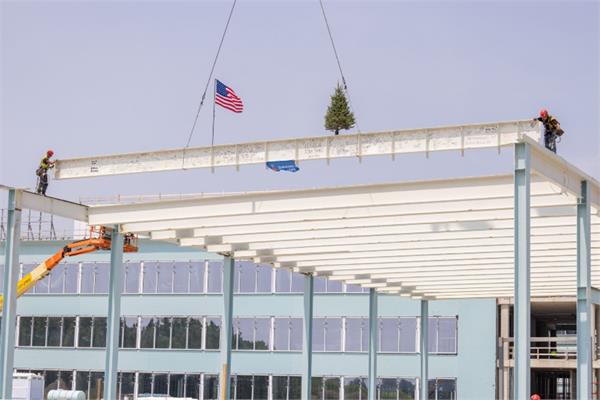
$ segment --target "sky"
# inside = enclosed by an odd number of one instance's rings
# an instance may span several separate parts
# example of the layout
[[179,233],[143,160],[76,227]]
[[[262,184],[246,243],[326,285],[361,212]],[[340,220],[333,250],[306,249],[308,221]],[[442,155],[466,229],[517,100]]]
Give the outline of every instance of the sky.
[[[347,81],[358,128],[363,132],[534,118],[543,106],[558,118],[566,133],[558,147],[559,155],[600,180],[600,5],[598,1],[531,2],[457,1],[323,1]],[[34,188],[37,163],[48,148],[53,149],[58,159],[183,147],[187,139],[231,5],[224,1],[69,1],[1,1],[0,6],[0,184]],[[332,134],[323,128],[325,110],[340,76],[317,0],[293,1],[238,0],[214,76],[233,88],[245,103],[243,114],[216,109],[216,143],[233,143]],[[49,195],[75,200],[99,196],[244,191],[327,186],[494,174],[511,171],[512,152],[470,151],[463,158],[457,152],[383,158],[305,163],[297,174],[271,172],[260,166],[215,170],[193,170],[50,182]],[[192,140],[192,146],[210,145],[212,86]]]

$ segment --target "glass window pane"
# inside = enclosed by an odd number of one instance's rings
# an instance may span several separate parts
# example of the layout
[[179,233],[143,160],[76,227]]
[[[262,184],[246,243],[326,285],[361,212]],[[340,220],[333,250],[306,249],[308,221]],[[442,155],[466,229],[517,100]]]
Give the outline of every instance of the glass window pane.
[[36,294],[47,294],[49,291],[49,280],[47,279],[40,279],[35,285],[33,289]]
[[34,317],[33,328],[33,337],[32,346],[46,346],[46,331],[47,317]]
[[119,400],[132,400],[134,395],[135,379],[135,373],[132,372],[128,373],[119,373],[118,386]]
[[380,329],[380,352],[398,352],[399,331],[398,326],[398,318],[381,318],[379,323],[380,325],[379,331]]
[[138,378],[138,398],[151,397],[152,393],[152,373],[139,373]]
[[259,265],[257,268],[257,287],[256,291],[259,293],[271,293],[271,285],[273,268],[268,265]]
[[222,274],[223,262],[208,262],[208,293],[222,293]]
[[202,293],[204,290],[204,276],[205,262],[192,262],[190,268],[190,293]]
[[106,321],[107,321],[106,317],[94,317],[93,323],[94,325],[93,336],[92,347],[106,347],[106,334],[107,328]]
[[81,280],[81,289],[80,293],[85,294],[89,294],[93,293],[94,268],[94,263],[82,263]]
[[166,374],[155,374],[154,377],[153,391],[153,395],[156,397],[167,397],[168,395],[168,375]]
[[255,264],[250,262],[240,262],[235,264],[238,269],[239,267],[240,281],[239,293],[253,293],[257,291],[255,287],[256,283],[256,279],[257,269]]
[[220,333],[221,321],[220,317],[214,317],[210,318],[206,318],[207,325],[206,330],[207,328],[206,335],[206,349],[219,349],[220,339]]
[[91,347],[92,321],[92,317],[80,317],[79,320],[78,343],[78,347]]
[[[379,399],[383,400],[384,399],[397,399],[398,383],[395,378],[383,378],[379,380]],[[402,399],[412,399],[415,397],[402,397]]]
[[104,382],[104,372],[90,372],[90,388],[87,400],[103,400],[104,398],[103,394]]
[[49,391],[52,390],[56,390],[58,389],[59,379],[59,371],[51,370],[45,370],[44,373],[44,382],[45,386],[44,391],[44,398],[46,398]]
[[288,399],[291,400],[300,400],[301,398],[301,377],[297,376],[290,376],[289,385],[289,395]]
[[340,378],[333,378],[329,377],[325,379],[325,391],[324,400],[335,400],[340,399]]
[[269,379],[268,376],[254,376],[253,385],[253,399],[255,400],[268,399],[268,389],[269,385],[268,383]]
[[65,278],[65,271],[63,263],[59,263],[50,271],[49,276],[44,279],[49,281],[49,293],[63,293],[63,289]]
[[[202,349],[202,319],[199,317],[190,317],[189,323],[188,340],[188,349]],[[209,340],[207,331],[207,333],[207,343]]]
[[273,400],[287,400],[288,382],[288,376],[272,376],[272,396]]
[[274,318],[274,344],[273,349],[279,351],[284,351],[289,350],[289,343],[288,345],[289,337],[290,323],[289,318]]
[[325,318],[313,318],[313,330],[312,334],[313,350],[315,352],[321,351],[325,351],[325,326],[326,322]]
[[140,344],[141,348],[154,348],[155,328],[155,319],[151,317],[142,317],[141,320],[141,329]]
[[75,330],[76,322],[76,317],[64,317],[63,320],[62,344],[63,347],[73,347],[74,345]]
[[73,388],[73,371],[69,370],[69,371],[62,370],[64,371],[59,371],[59,389],[68,390],[72,390]]
[[341,338],[342,322],[341,318],[327,318],[326,335],[326,351],[341,351]]
[[255,318],[255,350],[268,350],[270,342],[270,322],[271,322],[270,318]]
[[31,346],[32,328],[33,317],[25,317],[21,316],[19,320],[19,340],[18,342],[19,346]]
[[436,353],[437,351],[437,329],[438,319],[434,317],[428,319],[428,352],[431,353]]
[[172,293],[173,289],[172,290],[173,280],[173,263],[169,262],[163,262],[159,263],[158,274],[158,293]]
[[291,330],[290,333],[290,351],[302,351],[303,325],[303,318],[291,318],[290,323]]
[[362,342],[361,338],[362,326],[363,323],[362,318],[346,318],[346,330],[345,332],[346,336],[345,351],[350,352],[357,352],[362,351]]
[[457,398],[456,387],[456,380],[452,379],[439,379],[437,382],[437,400],[454,400]]
[[401,378],[398,382],[399,393],[401,399],[407,398],[415,398],[416,390],[416,379],[409,379]]
[[344,400],[362,400],[368,398],[368,392],[365,378],[355,377],[344,377]]
[[218,396],[218,377],[215,375],[208,375],[204,374],[204,391],[203,395],[204,400],[217,400]]
[[77,287],[79,271],[79,264],[75,263],[66,263],[65,266],[65,288],[64,293],[77,293]]
[[430,379],[428,382],[428,399],[431,400],[437,400],[436,397],[436,380],[434,379]]
[[185,398],[185,375],[181,374],[169,374],[169,396],[179,398]]
[[236,327],[237,346],[234,345],[234,348],[238,350],[253,350],[254,322],[254,318],[236,318],[234,324]]
[[171,322],[170,318],[166,317],[158,318],[157,319],[156,333],[156,337],[155,348],[170,348],[170,340]]
[[47,344],[47,346],[56,347],[60,346],[61,330],[61,317],[49,317],[48,320]]
[[417,351],[416,344],[417,318],[413,317],[411,318],[399,318],[400,334],[400,352],[404,352],[413,353]]
[[123,330],[123,342],[121,346],[124,348],[136,348],[137,342],[136,344],[137,335],[138,317],[123,317],[121,318]]
[[139,286],[140,272],[141,268],[139,262],[129,263],[126,266],[126,275],[124,289],[124,293],[130,293],[134,294],[139,292]]
[[439,318],[438,343],[438,351],[441,353],[456,353],[456,329],[457,319],[453,317],[451,318]]
[[171,348],[178,349],[186,349],[186,338],[187,322],[187,318],[173,318],[172,323],[172,329]]
[[190,264],[187,262],[176,262],[173,266],[173,293],[188,293],[189,280],[190,276]]
[[89,395],[88,397],[89,389],[89,375],[90,375],[89,371],[77,371],[76,374],[76,383],[75,390],[82,391],[86,394],[86,399],[90,397]]
[[291,278],[291,273],[288,269],[282,268],[275,269],[276,273],[275,291],[279,293],[285,293],[290,292]]
[[314,293],[324,293],[328,290],[326,289],[327,283],[325,278],[320,276],[316,276],[318,277],[314,277]]
[[151,262],[144,262],[143,273],[143,293],[156,293],[157,289],[157,279],[158,267],[157,263]]
[[342,292],[343,286],[341,281],[327,280],[327,292],[330,293],[338,293]]
[[362,291],[362,287],[358,285],[352,284],[347,284],[346,287],[346,292],[349,293],[361,293]]
[[304,286],[305,276],[301,274],[294,272],[292,272],[292,281],[291,292],[296,293],[302,293],[304,290]]
[[252,376],[248,376],[238,375],[235,380],[236,384],[235,386],[236,392],[236,399],[252,399]]
[[316,400],[322,400],[323,398],[323,387],[324,381],[322,377],[312,377],[311,382],[311,399]]
[[[186,397],[193,399],[200,399],[200,382],[201,376],[197,374],[191,374],[186,376]],[[203,397],[208,400],[212,398],[209,396]]]
[[95,274],[94,293],[99,294],[104,294],[108,293],[108,285],[109,263],[95,263]]

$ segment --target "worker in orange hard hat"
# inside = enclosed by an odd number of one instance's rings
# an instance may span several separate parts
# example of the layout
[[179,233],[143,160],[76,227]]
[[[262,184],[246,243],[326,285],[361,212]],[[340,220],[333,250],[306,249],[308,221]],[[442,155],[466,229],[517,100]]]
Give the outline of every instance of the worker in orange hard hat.
[[536,394],[532,394],[534,395],[531,395],[530,399],[533,400],[542,400],[540,395]]
[[543,123],[545,128],[544,137],[545,147],[556,154],[556,139],[561,137],[564,133],[560,126],[560,123],[553,116],[549,114],[547,109],[541,109],[539,117],[534,119]]
[[38,177],[37,189],[36,190],[38,194],[45,196],[48,185],[48,174],[47,176],[48,169],[54,168],[55,162],[50,159],[54,154],[53,150],[48,150],[45,155],[40,162],[38,169],[36,170],[36,174]]

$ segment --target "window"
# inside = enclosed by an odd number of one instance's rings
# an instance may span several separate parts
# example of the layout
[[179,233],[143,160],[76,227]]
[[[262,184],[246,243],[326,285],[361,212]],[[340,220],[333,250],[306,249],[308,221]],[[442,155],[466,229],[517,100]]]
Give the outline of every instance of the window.
[[138,317],[121,317],[121,333],[120,348],[137,348],[137,339]]
[[78,343],[79,347],[106,347],[106,317],[79,317],[79,330]]
[[326,400],[333,399],[340,399],[340,377],[313,377],[311,381],[312,389],[312,399]]
[[274,339],[273,350],[278,351],[298,351],[302,349],[302,318],[274,318]]
[[135,386],[135,373],[131,372],[127,373],[128,372],[119,372],[118,374],[117,391],[119,400],[132,399],[134,398]]
[[143,293],[157,293],[157,281],[158,267],[158,263],[152,262],[144,262],[143,269]]
[[233,342],[233,349],[238,350],[269,350],[270,342],[270,318],[235,318],[233,322],[234,331]]
[[60,263],[50,271],[49,276],[45,279],[49,279],[49,293],[55,293],[59,294],[64,292],[65,275],[65,271],[64,264]]
[[346,292],[349,293],[361,293],[363,292],[363,288],[359,285],[351,284],[347,284],[346,287]]
[[19,331],[18,346],[31,346],[32,331],[33,317],[25,317],[21,316],[19,319]]
[[187,328],[188,322],[187,318],[173,318],[172,321],[171,344],[171,348],[176,349],[185,349],[187,346]]
[[428,381],[428,398],[431,400],[456,400],[456,379],[433,379]]
[[140,272],[141,270],[139,263],[127,263],[125,266],[125,274],[124,289],[124,293],[128,293],[133,294],[139,293]]
[[403,317],[401,318],[379,318],[379,351],[384,352],[398,352],[405,353],[416,352],[416,318],[412,317]]
[[158,280],[157,293],[173,293],[173,277],[174,267],[172,263],[167,263],[163,262],[158,264],[158,268],[157,273],[158,273],[157,280]]
[[220,345],[220,335],[221,321],[220,317],[206,317],[206,340],[205,349],[210,350],[215,349],[219,349]]
[[257,278],[256,293],[268,293],[272,292],[272,287],[271,287],[273,268],[268,265],[257,265]]
[[[104,294],[108,293],[108,285],[109,263],[82,263],[81,282],[81,287],[80,292],[86,294]],[[40,282],[35,285],[38,286]]]
[[204,293],[204,275],[206,262],[192,262],[190,265],[190,282],[189,289],[190,293]]
[[46,346],[47,322],[47,317],[34,317],[33,322],[33,333],[32,346]]
[[[280,293],[289,293],[291,290],[291,271],[287,269],[283,268],[279,268],[275,270],[276,277],[275,275],[275,292]],[[288,377],[282,377],[287,378]]]
[[222,280],[223,262],[208,262],[208,282],[207,293],[222,293]]
[[190,277],[190,263],[177,262],[173,264],[173,293],[188,293],[190,288],[189,289]]
[[66,263],[64,269],[65,267],[65,280],[64,293],[72,294],[77,293],[78,288],[79,264],[75,263]]
[[[192,374],[186,375],[185,386],[185,397],[189,398],[198,399],[200,398],[201,376],[198,374]],[[205,396],[204,398],[208,400],[210,398]]]
[[75,347],[75,339],[76,317],[64,317],[62,323],[62,336],[61,347]]
[[48,317],[47,328],[47,336],[46,345],[50,347],[60,347],[61,343],[62,318],[58,317]]
[[368,392],[367,379],[362,377],[344,377],[344,400],[368,400]]
[[99,400],[103,399],[104,372],[99,371],[76,371],[76,390],[84,391],[86,395],[86,399],[93,400]]
[[[202,349],[202,332],[203,328],[202,323],[202,319],[198,317],[190,317],[189,319],[188,338],[188,342],[187,347],[190,349]],[[208,341],[208,335],[207,337],[207,343]],[[218,349],[218,342],[217,347]]]
[[272,376],[272,396],[273,400],[301,400],[301,377],[293,376]]
[[156,324],[155,333],[156,331],[155,348],[161,348],[166,349],[170,348],[171,321],[171,319],[167,317],[163,317],[159,318],[155,318]]
[[315,318],[313,321],[313,351],[325,351],[329,352],[334,351],[341,351],[341,340],[342,318]]
[[440,354],[456,354],[457,348],[457,317],[431,317],[429,320],[429,329],[428,336],[429,340],[428,347],[429,353]]
[[218,376],[214,375],[210,375],[204,374],[204,390],[203,395],[205,400],[217,400],[218,396],[218,384],[219,386]]
[[416,379],[404,378],[380,378],[378,381],[378,389],[377,398],[378,400],[397,399],[416,399]]
[[268,399],[268,376],[258,376],[238,375],[231,378],[233,395],[232,398],[241,400],[254,399]]
[[142,317],[140,321],[141,330],[140,339],[140,348],[154,348],[155,346],[154,342],[155,338],[155,318],[151,317]]
[[369,340],[368,321],[366,318],[346,318],[345,336],[346,340],[345,345],[345,351],[350,352],[364,352],[368,351]]
[[81,267],[81,280],[80,293],[85,294],[90,294],[94,293],[94,264],[87,263],[83,263]]

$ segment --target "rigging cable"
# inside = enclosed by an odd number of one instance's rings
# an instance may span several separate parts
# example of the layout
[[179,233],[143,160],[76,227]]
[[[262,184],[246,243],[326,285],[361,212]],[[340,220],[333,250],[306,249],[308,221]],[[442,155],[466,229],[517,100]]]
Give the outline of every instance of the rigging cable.
[[[350,97],[350,95],[345,77],[343,72],[341,63],[334,40],[333,36],[326,14],[323,3],[323,0],[319,0],[320,6],[324,20],[329,36],[334,54],[335,56],[342,81],[344,90],[348,99],[348,103],[352,113],[354,114],[354,111]],[[358,126],[357,122],[354,123],[359,133],[361,132]]]
[[205,87],[204,91],[202,95],[200,103],[198,107],[192,127],[190,131],[188,139],[185,147],[183,156],[185,162],[185,150],[189,147],[192,137],[193,136],[200,112],[204,103],[206,96],[215,68],[226,34],[228,29],[237,0],[234,0],[230,10],[228,18],[214,59],[212,65]]

